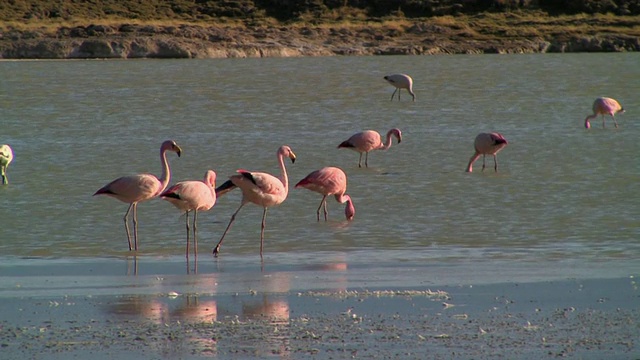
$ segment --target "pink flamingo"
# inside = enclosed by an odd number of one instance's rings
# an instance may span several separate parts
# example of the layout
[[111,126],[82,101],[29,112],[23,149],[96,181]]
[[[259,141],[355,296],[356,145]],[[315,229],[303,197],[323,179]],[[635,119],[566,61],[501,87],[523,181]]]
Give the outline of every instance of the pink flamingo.
[[170,178],[170,168],[166,158],[166,151],[176,152],[179,158],[181,154],[181,148],[172,140],[167,140],[162,143],[160,150],[160,155],[162,170],[162,174],[159,179],[155,175],[149,174],[140,174],[118,178],[98,190],[94,195],[104,194],[115,198],[123,202],[130,204],[124,218],[125,227],[127,234],[130,252],[132,250],[131,239],[127,217],[133,207],[133,216],[134,236],[135,250],[138,251],[137,234],[137,206],[138,202],[148,200],[159,195],[168,185]]
[[397,91],[398,95],[398,99],[400,102],[400,94],[402,89],[406,89],[412,97],[415,103],[415,95],[412,89],[413,82],[412,78],[408,75],[404,74],[393,74],[391,75],[384,76],[385,80],[395,87],[395,89],[391,97],[391,101],[392,101]]
[[497,153],[508,144],[507,140],[499,133],[494,132],[492,133],[481,133],[477,135],[474,142],[475,152],[468,163],[467,172],[472,172],[472,165],[482,154],[483,158],[482,172],[485,168],[485,155],[493,155],[494,159],[494,168],[496,172],[498,167],[497,160]]
[[599,115],[602,115],[603,123],[603,129],[605,126],[605,115],[610,115],[615,123],[615,127],[618,127],[617,121],[616,121],[614,116],[617,112],[622,114],[625,111],[618,101],[614,99],[606,97],[599,97],[594,101],[593,106],[593,114],[586,117],[584,125],[588,130],[591,126],[589,120],[594,119]]
[[355,208],[349,195],[345,194],[347,185],[347,177],[342,169],[335,167],[324,167],[318,170],[313,171],[295,185],[295,188],[302,187],[319,193],[323,195],[320,205],[317,210],[317,220],[320,221],[320,209],[324,206],[324,217],[326,222],[328,214],[326,199],[328,195],[334,195],[336,200],[341,204],[346,202],[345,211],[346,220],[352,220],[355,214]]
[[220,240],[213,250],[214,256],[217,256],[224,239],[238,213],[244,205],[250,202],[263,207],[263,213],[261,229],[260,255],[262,259],[267,208],[281,204],[287,198],[288,192],[288,178],[284,162],[284,157],[289,157],[294,164],[297,157],[289,146],[283,145],[278,150],[276,154],[281,172],[281,177],[279,178],[267,173],[259,172],[253,172],[241,169],[236,171],[240,174],[231,176],[225,183],[216,188],[216,195],[220,196],[238,187],[241,189],[243,195],[241,203],[237,210],[233,213],[229,223]]
[[177,208],[185,212],[187,236],[186,257],[189,258],[189,237],[190,233],[189,224],[189,212],[194,210],[193,222],[194,254],[197,258],[197,219],[198,211],[208,211],[215,205],[216,199],[215,186],[216,174],[213,170],[209,170],[205,173],[203,181],[186,181],[180,182],[170,187],[159,195],[161,198],[170,202]]
[[402,140],[402,134],[400,130],[395,128],[388,131],[386,135],[386,144],[383,144],[381,136],[378,132],[371,130],[364,131],[353,135],[348,139],[339,144],[337,148],[348,148],[357,152],[360,153],[359,163],[359,167],[361,167],[362,154],[365,153],[365,166],[368,167],[368,153],[373,150],[386,150],[390,148],[392,144],[391,137],[395,136],[399,144]]

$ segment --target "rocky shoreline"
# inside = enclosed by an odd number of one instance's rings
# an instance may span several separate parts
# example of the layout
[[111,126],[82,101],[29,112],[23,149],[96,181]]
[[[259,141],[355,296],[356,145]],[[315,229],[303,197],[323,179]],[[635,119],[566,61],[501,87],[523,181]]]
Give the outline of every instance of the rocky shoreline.
[[116,26],[104,25],[94,25],[60,28],[54,33],[35,30],[10,30],[0,34],[0,59],[122,59],[145,58],[227,58],[324,56],[347,55],[422,55],[439,54],[524,53],[603,52],[640,51],[640,37],[621,34],[543,34],[535,37],[525,36],[490,37],[472,34],[466,29],[458,29],[425,22],[414,24],[403,29],[396,27],[362,27],[262,26],[215,26],[183,25],[169,26],[126,24]]

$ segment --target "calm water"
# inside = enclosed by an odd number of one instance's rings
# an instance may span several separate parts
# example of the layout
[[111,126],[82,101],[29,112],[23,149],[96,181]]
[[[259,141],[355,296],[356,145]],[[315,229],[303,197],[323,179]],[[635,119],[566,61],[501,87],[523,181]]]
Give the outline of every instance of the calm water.
[[[184,149],[181,159],[169,153],[173,182],[201,178],[207,169],[215,169],[221,182],[239,168],[277,173],[275,150],[288,143],[299,157],[295,164],[286,163],[292,183],[324,165],[344,168],[357,212],[354,222],[344,222],[343,207],[329,199],[330,222],[316,222],[315,213],[321,195],[293,188],[284,204],[268,212],[264,259],[271,264],[296,266],[316,262],[337,262],[365,268],[406,262],[425,265],[464,266],[508,263],[541,270],[551,264],[589,269],[593,264],[612,275],[640,270],[633,262],[640,257],[639,226],[640,125],[636,109],[640,109],[640,54],[549,54],[496,56],[359,57],[150,61],[32,61],[0,62],[0,142],[12,145],[16,156],[8,171],[10,186],[0,187],[0,261],[6,266],[68,262],[112,261],[124,273],[128,254],[122,218],[128,206],[112,198],[91,196],[97,189],[117,177],[142,172],[160,173],[158,150],[163,139],[174,139]],[[185,218],[169,203],[156,199],[139,205],[140,258],[184,264]],[[251,266],[258,264],[261,208],[246,205],[228,235],[219,262]],[[199,214],[200,267],[215,263],[209,255],[241,198],[239,191],[220,198],[212,211]],[[404,140],[387,151],[370,154],[370,169],[357,168],[358,154],[335,146],[359,130],[374,129],[384,133],[393,126],[403,130]],[[511,143],[499,155],[500,173],[480,172],[481,160],[475,163],[475,173],[464,173],[477,132],[500,131]],[[582,123],[597,95],[617,98],[628,111],[618,117],[619,129],[609,120],[605,130],[598,118],[587,132]],[[405,91],[401,102],[389,100],[393,89],[381,77],[398,71],[413,75],[417,100],[413,104]]]

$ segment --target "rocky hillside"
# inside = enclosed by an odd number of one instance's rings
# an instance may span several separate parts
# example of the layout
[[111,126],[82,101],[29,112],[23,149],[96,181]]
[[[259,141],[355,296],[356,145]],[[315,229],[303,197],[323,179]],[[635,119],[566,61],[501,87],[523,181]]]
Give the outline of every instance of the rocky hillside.
[[169,1],[103,0],[99,5],[77,0],[12,0],[0,2],[0,57],[6,59],[131,58],[194,58],[351,55],[486,53],[580,52],[640,51],[640,0],[457,0],[424,1],[406,0],[323,0],[177,0]]

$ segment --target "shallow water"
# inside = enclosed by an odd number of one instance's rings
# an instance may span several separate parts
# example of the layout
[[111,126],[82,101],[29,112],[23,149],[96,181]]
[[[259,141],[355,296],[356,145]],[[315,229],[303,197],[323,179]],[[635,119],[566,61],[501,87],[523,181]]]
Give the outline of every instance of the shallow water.
[[[3,123],[0,142],[12,145],[16,156],[8,171],[10,185],[0,187],[1,271],[4,275],[25,272],[34,265],[33,277],[42,275],[48,265],[69,264],[103,263],[113,266],[96,274],[133,274],[122,219],[128,205],[107,197],[91,197],[98,188],[120,176],[142,172],[160,173],[158,151],[161,141],[174,138],[183,150],[182,158],[168,153],[173,182],[201,178],[207,169],[215,169],[220,183],[239,168],[277,173],[275,150],[288,143],[299,157],[294,165],[287,163],[290,180],[294,184],[308,173],[323,166],[339,166],[349,175],[349,192],[356,206],[355,221],[345,222],[342,207],[329,198],[330,221],[315,222],[320,195],[292,188],[286,203],[268,211],[265,247],[265,264],[276,270],[305,271],[305,265],[341,265],[362,269],[408,265],[427,268],[426,282],[446,276],[437,269],[460,274],[456,281],[463,281],[479,265],[486,282],[493,282],[503,266],[515,268],[527,263],[523,278],[564,273],[618,277],[639,272],[638,214],[639,128],[634,109],[640,108],[640,54],[595,54],[293,58],[271,59],[84,61],[34,61],[0,62],[0,117]],[[244,207],[226,239],[219,261],[209,255],[241,200],[238,191],[221,197],[212,211],[199,214],[199,269],[200,274],[261,268],[258,252],[262,209],[252,205]],[[157,199],[139,205],[139,273],[184,273],[185,219],[172,205]],[[370,128],[383,133],[394,126],[403,130],[403,143],[370,155],[368,169],[357,168],[358,154],[335,146],[355,132]],[[473,173],[464,173],[477,132],[500,131],[511,143],[498,156],[500,171],[481,170],[481,159],[476,162]],[[592,121],[592,130],[583,129],[583,121],[597,96],[618,98],[628,112],[618,116],[618,130],[609,119],[604,130],[600,119]],[[393,89],[381,77],[394,71],[412,74],[417,101],[413,104],[405,91],[400,102],[389,100]]]

